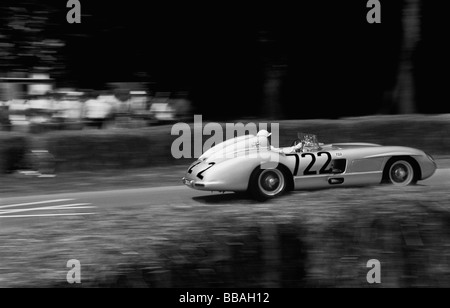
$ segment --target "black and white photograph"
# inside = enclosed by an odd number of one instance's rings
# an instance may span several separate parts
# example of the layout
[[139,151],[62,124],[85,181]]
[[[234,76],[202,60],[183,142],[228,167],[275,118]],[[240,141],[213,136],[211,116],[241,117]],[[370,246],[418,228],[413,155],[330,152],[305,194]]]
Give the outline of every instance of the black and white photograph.
[[2,0],[0,4],[0,288],[130,288],[169,289],[165,295],[172,304],[218,305],[223,304],[277,304],[284,289],[294,297],[298,289],[323,288],[450,288],[450,70],[447,4],[421,0],[318,0],[297,2],[263,1],[200,1]]

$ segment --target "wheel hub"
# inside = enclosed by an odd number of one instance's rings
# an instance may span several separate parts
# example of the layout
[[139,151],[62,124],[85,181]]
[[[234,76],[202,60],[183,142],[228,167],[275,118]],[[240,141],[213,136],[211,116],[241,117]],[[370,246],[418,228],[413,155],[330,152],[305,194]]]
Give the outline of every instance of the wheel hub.
[[390,172],[390,177],[392,182],[397,185],[408,185],[411,181],[413,176],[413,172],[412,167],[407,163],[402,161],[396,163],[391,167]]
[[263,193],[270,196],[274,196],[278,194],[283,190],[285,185],[285,181],[283,175],[280,170],[274,169],[270,169],[272,170],[264,170],[261,174],[258,180],[258,183],[259,187]]
[[404,180],[407,175],[407,171],[403,168],[399,168],[395,170],[395,174],[396,178],[401,179],[403,179]]
[[275,190],[277,187],[279,183],[279,179],[276,177],[272,175],[268,175],[265,180],[264,187],[269,190]]

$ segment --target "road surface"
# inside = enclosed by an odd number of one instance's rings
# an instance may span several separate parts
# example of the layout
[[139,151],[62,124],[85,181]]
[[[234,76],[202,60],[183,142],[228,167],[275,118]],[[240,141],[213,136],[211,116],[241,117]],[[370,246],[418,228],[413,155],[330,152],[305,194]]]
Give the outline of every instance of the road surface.
[[[115,208],[134,207],[150,207],[163,204],[175,204],[198,203],[202,196],[209,196],[213,193],[193,190],[183,186],[169,186],[165,187],[114,190],[91,192],[85,192],[30,196],[5,198],[0,201],[0,228],[4,227],[22,225],[28,225],[36,221],[41,222],[46,219],[57,219],[58,217],[69,216],[95,215],[104,214]],[[419,182],[419,185],[432,186],[450,187],[450,169],[438,169],[435,174],[430,179]],[[229,200],[235,198],[237,202],[241,197],[228,194],[222,198]]]

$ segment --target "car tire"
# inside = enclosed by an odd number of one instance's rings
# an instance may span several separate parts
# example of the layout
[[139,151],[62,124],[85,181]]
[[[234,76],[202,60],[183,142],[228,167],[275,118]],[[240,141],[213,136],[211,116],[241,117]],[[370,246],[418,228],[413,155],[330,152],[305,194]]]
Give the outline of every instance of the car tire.
[[263,169],[258,166],[253,172],[250,178],[249,183],[248,191],[253,198],[259,201],[264,201],[281,195],[285,192],[288,185],[288,181],[286,176],[282,169],[278,167],[273,169]]
[[387,182],[393,185],[401,187],[404,186],[413,185],[417,183],[417,174],[414,162],[409,158],[396,158],[398,159],[393,159],[388,162],[385,168],[384,173],[384,177]]

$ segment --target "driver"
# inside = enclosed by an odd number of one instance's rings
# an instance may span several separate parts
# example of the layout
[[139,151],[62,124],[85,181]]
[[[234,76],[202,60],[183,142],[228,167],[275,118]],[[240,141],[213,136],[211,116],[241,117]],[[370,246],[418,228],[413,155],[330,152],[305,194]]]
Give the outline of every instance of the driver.
[[264,147],[270,147],[271,150],[280,153],[287,154],[299,152],[302,152],[304,144],[304,142],[303,141],[298,144],[291,147],[281,148],[276,148],[271,145],[270,144],[269,137],[272,135],[266,130],[260,130],[257,135],[258,141],[258,145]]
[[260,130],[257,134],[257,145],[261,147],[269,147],[269,145],[272,149],[272,147],[270,144],[269,138],[272,134],[270,133],[266,130]]

